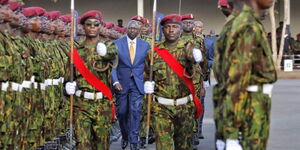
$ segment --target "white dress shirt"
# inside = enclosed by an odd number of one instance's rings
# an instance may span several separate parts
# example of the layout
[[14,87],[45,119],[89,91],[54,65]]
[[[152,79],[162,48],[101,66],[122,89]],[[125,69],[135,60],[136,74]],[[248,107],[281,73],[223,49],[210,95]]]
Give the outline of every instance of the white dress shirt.
[[136,47],[137,41],[136,43],[137,39],[135,38],[132,40],[127,36],[128,47],[129,49],[127,50],[130,50],[130,45],[131,41],[135,42],[134,43],[133,45],[134,49],[134,57],[136,53]]

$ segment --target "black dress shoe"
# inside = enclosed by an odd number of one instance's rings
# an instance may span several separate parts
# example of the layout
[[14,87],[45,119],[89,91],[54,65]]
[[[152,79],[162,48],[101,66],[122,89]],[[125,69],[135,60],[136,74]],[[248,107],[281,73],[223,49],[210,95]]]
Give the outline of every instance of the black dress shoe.
[[146,148],[145,144],[146,146],[146,138],[145,137],[141,137],[140,140],[140,148],[144,148],[142,149]]
[[136,143],[132,144],[130,144],[130,150],[139,150],[138,144]]
[[121,144],[121,148],[124,149],[126,148],[128,144],[128,140],[124,140],[122,137]]

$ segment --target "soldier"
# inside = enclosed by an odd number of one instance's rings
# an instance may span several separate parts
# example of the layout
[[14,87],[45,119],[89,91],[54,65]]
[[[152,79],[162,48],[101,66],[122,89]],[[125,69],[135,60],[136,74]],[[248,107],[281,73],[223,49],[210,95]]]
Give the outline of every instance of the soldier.
[[[272,83],[276,82],[277,78],[276,70],[272,58],[272,52],[266,37],[266,34],[262,24],[260,21],[266,10],[272,6],[274,0],[246,0],[242,11],[235,19],[232,24],[230,34],[228,37],[225,51],[224,62],[225,68],[228,67],[228,77],[226,80],[226,92],[222,104],[224,108],[222,112],[223,116],[227,118],[224,121],[223,135],[226,140],[226,149],[242,149],[247,150],[258,149],[262,150],[266,149],[269,134],[270,120],[270,112],[272,88],[273,87]],[[241,137],[239,136],[239,132],[241,132]]]
[[[183,32],[181,37],[185,42],[189,42],[192,40],[196,42],[197,44],[197,48],[201,50],[203,55],[204,60],[199,64],[196,65],[194,69],[197,75],[193,76],[193,78],[197,94],[198,97],[201,98],[201,103],[203,108],[204,108],[205,90],[203,86],[203,82],[206,76],[206,81],[207,79],[207,65],[206,52],[204,42],[204,37],[202,36],[202,32],[197,36],[193,34],[193,31],[195,27],[194,15],[192,14],[186,14],[182,16],[183,30]],[[197,120],[195,120],[194,131],[193,142],[195,148],[199,143],[199,142],[198,138],[203,139],[204,138],[202,134],[202,122],[204,113],[203,111],[203,115]]]
[[145,40],[146,41],[150,44],[151,43],[151,39],[152,39],[150,35],[151,33],[150,22],[147,18],[143,18],[143,24],[144,24],[141,29],[141,33],[140,35],[141,39]]
[[[90,78],[87,78],[84,73],[86,73],[76,69],[75,78],[75,82],[68,82],[66,85],[67,94],[74,94],[76,95],[74,106],[75,135],[77,143],[77,149],[94,149],[109,150],[109,138],[112,114],[111,110],[113,103],[109,99],[109,95],[101,90],[101,92],[96,90],[97,85],[93,84],[95,80],[91,81]],[[109,42],[99,41],[99,29],[101,24],[102,18],[101,12],[94,10],[85,13],[82,17],[80,22],[83,26],[86,34],[86,39],[82,45],[78,50],[78,55],[82,58],[83,62],[89,71],[99,80],[95,81],[102,83],[100,89],[105,88],[109,90],[110,84],[111,63],[116,57],[117,53],[116,46]],[[76,85],[77,83],[77,90],[75,94]],[[79,67],[75,65],[77,69]]]
[[300,32],[297,36],[297,39],[295,40],[293,45],[294,51],[295,54],[299,54],[300,52]]
[[[216,148],[219,150],[223,150],[225,147],[225,140],[223,134],[223,117],[222,113],[223,105],[222,107],[224,96],[225,96],[226,88],[225,86],[228,72],[228,68],[226,68],[223,64],[225,60],[224,58],[226,46],[227,46],[227,40],[231,30],[233,21],[237,17],[241,10],[243,5],[242,0],[218,0],[218,4],[221,9],[222,12],[224,8],[225,9],[228,10],[233,13],[228,17],[224,26],[220,34],[220,38],[216,41],[215,52],[215,57],[214,59],[215,61],[213,65],[213,69],[215,76],[216,81],[217,79],[217,84],[214,86],[213,91],[214,114],[214,118],[216,126]],[[229,13],[224,13],[225,17]]]
[[[186,42],[180,39],[182,27],[181,16],[174,14],[166,16],[162,19],[161,24],[163,27],[163,32],[165,37],[165,41],[155,47],[153,70],[153,82],[147,81],[145,83],[145,93],[150,94],[154,93],[154,99],[152,107],[152,123],[156,137],[156,150],[170,150],[174,149],[179,150],[188,150],[192,149],[192,141],[194,121],[193,115],[196,110],[196,118],[201,115],[201,105],[199,99],[196,97],[195,90],[191,76],[195,75],[192,69],[195,64],[203,61],[201,52],[199,49],[195,49],[196,44],[191,42],[186,43]],[[150,56],[149,58],[146,73],[149,73]],[[180,71],[176,70],[172,65],[178,63],[175,67],[178,67]],[[192,101],[196,104],[196,109],[194,105]],[[167,56],[173,56],[171,58]],[[169,60],[174,57],[174,59]],[[156,88],[154,89],[154,84]]]

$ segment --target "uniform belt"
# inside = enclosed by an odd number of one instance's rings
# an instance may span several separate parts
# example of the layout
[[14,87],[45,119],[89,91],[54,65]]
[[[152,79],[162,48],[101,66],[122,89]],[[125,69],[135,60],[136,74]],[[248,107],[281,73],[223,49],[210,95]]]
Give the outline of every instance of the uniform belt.
[[248,86],[247,91],[250,92],[261,92],[265,94],[269,95],[269,97],[271,97],[273,86],[273,84],[265,84],[261,85],[252,85]]
[[164,105],[173,106],[177,106],[187,104],[188,102],[193,100],[193,99],[192,95],[188,95],[188,96],[176,99],[172,99],[156,96],[154,96],[154,100],[155,100],[159,103]]
[[77,97],[82,97],[86,99],[92,100],[96,100],[103,99],[103,93],[99,92],[84,92],[80,90],[77,90],[75,94]]
[[11,86],[12,91],[19,92],[21,92],[23,88],[21,84],[14,82],[9,82],[10,84],[10,88]]
[[8,81],[6,82],[2,82],[1,85],[1,91],[7,92],[9,86],[9,82]]
[[59,85],[59,83],[63,83],[64,82],[64,78],[62,77],[55,79],[46,79],[44,83],[46,86]]

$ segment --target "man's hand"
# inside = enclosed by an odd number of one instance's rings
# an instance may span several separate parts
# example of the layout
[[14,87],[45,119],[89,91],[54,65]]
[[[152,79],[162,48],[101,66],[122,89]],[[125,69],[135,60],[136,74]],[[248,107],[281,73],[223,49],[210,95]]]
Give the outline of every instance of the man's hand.
[[202,62],[203,60],[202,51],[201,53],[200,49],[193,49],[193,56],[196,62]]
[[144,84],[144,90],[146,94],[153,94],[154,93],[154,89],[155,83],[154,81],[150,82],[151,81],[146,81]]
[[107,48],[105,44],[101,43],[98,43],[97,46],[97,53],[101,56],[105,56],[107,52]]
[[74,95],[76,90],[76,82],[67,82],[65,88],[67,94],[70,95]]
[[120,91],[122,90],[122,87],[120,83],[116,83],[114,86],[115,90]]

